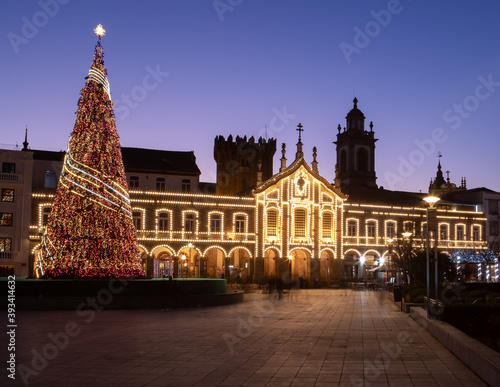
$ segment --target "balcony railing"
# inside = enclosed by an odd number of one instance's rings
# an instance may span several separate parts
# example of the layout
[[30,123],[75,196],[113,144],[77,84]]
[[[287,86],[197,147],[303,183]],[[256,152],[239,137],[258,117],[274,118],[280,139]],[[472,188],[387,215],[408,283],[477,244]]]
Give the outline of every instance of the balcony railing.
[[137,237],[140,239],[156,239],[160,240],[171,239],[175,240],[178,239],[205,241],[213,240],[220,241],[225,241],[246,242],[255,240],[255,235],[251,233],[231,233],[195,232],[169,231],[143,230],[137,230]]
[[0,252],[0,259],[12,259],[12,252]]
[[19,181],[21,175],[13,173],[0,173],[0,180],[9,181]]

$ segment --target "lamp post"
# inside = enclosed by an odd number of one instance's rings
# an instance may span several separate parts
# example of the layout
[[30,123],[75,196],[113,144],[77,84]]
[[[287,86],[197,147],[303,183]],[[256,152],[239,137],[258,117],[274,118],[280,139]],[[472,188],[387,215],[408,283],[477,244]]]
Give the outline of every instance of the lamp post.
[[391,264],[391,272],[393,268],[392,259],[392,244],[394,241],[395,240],[391,238],[386,241],[389,243],[388,248],[387,260],[386,267],[387,268],[386,275],[387,279],[386,277],[387,282],[389,282],[388,274],[388,270],[389,266],[388,265],[390,260]]
[[[429,209],[433,209],[436,202],[440,200],[438,197],[432,196],[424,197],[424,201],[429,205],[426,208],[426,213],[427,227],[426,240],[427,244],[426,249],[426,282],[427,304],[427,317],[429,318],[431,317],[430,312],[430,250],[430,240],[429,236],[430,232],[429,215]],[[435,275],[436,297],[437,295],[437,274],[438,276],[437,269],[437,260],[436,258],[435,267],[436,270]]]
[[[408,273],[406,274],[408,283],[409,285],[410,279],[410,269],[409,271],[410,265],[410,254],[408,251],[408,244],[407,240],[409,240],[412,235],[412,232],[403,232],[402,235],[404,239],[405,246],[404,251],[406,257],[405,261],[407,262]],[[410,251],[411,249],[411,244],[410,246]]]
[[186,256],[184,253],[181,257],[181,277],[183,277],[182,273],[184,270],[185,265],[186,267],[186,261],[185,263],[186,257]]
[[[386,273],[385,280],[383,276],[381,281],[384,289],[386,288],[387,276],[387,265],[386,268]],[[382,255],[379,260],[379,267],[381,267],[385,265],[385,259]],[[383,272],[382,273],[383,275]]]
[[[189,253],[188,268],[187,275],[188,279],[190,275],[189,276],[190,267],[192,263],[192,254],[191,250],[193,246],[193,244],[192,243],[188,243]],[[196,272],[194,276],[196,279]],[[193,270],[196,271],[196,270],[197,269]]]

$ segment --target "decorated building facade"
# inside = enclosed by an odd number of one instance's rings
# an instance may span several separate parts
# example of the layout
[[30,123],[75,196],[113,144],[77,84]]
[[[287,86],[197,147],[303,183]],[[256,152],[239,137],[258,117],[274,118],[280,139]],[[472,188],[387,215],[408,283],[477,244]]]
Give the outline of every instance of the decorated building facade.
[[[372,122],[369,131],[364,130],[364,116],[354,100],[354,107],[346,116],[346,127],[337,133],[337,162],[335,183],[331,184],[318,173],[315,148],[311,165],[304,158],[300,124],[296,154],[289,163],[286,157],[286,147],[282,145],[280,170],[273,174],[273,158],[277,141],[242,137],[215,137],[214,156],[217,162],[217,181],[216,185],[199,182],[199,172],[193,152],[177,152],[132,148],[122,148],[133,217],[137,238],[147,275],[153,277],[224,277],[232,281],[261,282],[276,276],[299,278],[325,285],[342,279],[387,278],[396,276],[390,261],[399,254],[397,247],[406,243],[416,248],[425,247],[427,242],[427,203],[422,199],[429,194],[385,190],[377,186],[374,161],[375,140]],[[487,219],[481,203],[474,205],[456,200],[446,200],[437,203],[430,221],[430,244],[449,254],[462,249],[486,250]],[[30,245],[31,254],[36,254],[54,195],[51,179],[40,178],[57,172],[64,153],[35,151],[32,201]],[[50,165],[49,171],[36,165]]]

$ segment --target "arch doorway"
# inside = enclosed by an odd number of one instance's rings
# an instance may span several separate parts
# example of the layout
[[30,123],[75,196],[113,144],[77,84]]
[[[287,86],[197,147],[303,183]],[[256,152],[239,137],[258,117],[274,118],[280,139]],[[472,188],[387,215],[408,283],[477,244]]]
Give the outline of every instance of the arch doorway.
[[320,255],[320,280],[322,284],[326,284],[328,287],[330,283],[330,278],[332,278],[332,269],[334,265],[334,256],[332,251],[328,250],[323,250]]
[[298,278],[302,287],[306,287],[311,284],[311,253],[307,250],[299,248],[298,249],[294,249],[290,252],[291,268],[291,274],[292,280]]
[[204,257],[206,264],[206,274],[207,278],[225,278],[225,272],[224,274],[226,264],[225,259],[226,256],[224,251],[217,247],[213,247],[205,251]]
[[183,248],[179,252],[179,271],[182,275],[183,278],[200,278],[200,255],[198,250],[191,243],[189,245]]
[[174,256],[173,251],[168,248],[164,246],[156,248],[152,250],[152,271],[151,275],[155,278],[167,278],[170,276],[174,277]]
[[242,283],[249,282],[250,278],[250,260],[251,256],[247,250],[243,248],[234,248],[230,253],[229,261],[230,273],[230,278],[231,282]]
[[264,262],[264,277],[267,278],[276,278],[279,268],[277,267],[279,263],[279,255],[280,257],[279,251],[273,248],[271,248],[265,251]]
[[347,280],[357,280],[361,272],[359,269],[359,264],[361,255],[358,251],[350,250],[345,253],[344,259],[344,278]]

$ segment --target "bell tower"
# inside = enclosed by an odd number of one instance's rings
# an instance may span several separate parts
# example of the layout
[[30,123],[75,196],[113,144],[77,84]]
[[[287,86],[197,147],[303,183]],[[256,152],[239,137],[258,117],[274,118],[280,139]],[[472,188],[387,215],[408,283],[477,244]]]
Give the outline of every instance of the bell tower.
[[346,192],[363,188],[377,188],[375,169],[375,142],[378,140],[374,138],[373,125],[371,121],[369,126],[370,130],[365,130],[365,116],[357,107],[358,100],[355,97],[353,101],[354,105],[346,117],[346,126],[342,129],[339,123],[337,130],[338,130],[337,139],[334,143],[336,147],[337,161],[335,171],[335,186]]

